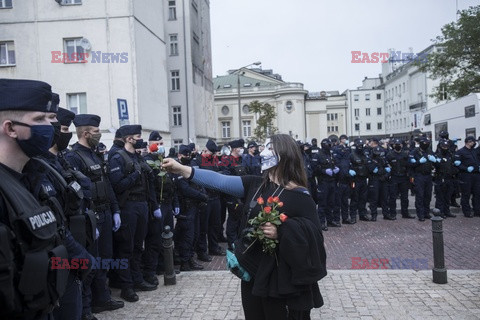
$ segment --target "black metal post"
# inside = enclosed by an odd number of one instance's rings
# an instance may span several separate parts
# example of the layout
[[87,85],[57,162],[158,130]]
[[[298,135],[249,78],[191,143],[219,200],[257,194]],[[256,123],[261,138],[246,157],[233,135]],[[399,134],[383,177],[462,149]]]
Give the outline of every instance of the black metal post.
[[174,267],[173,252],[173,234],[171,231],[170,226],[166,225],[162,234],[162,244],[163,248],[164,268],[165,268],[164,275],[164,285],[176,285],[176,275]]
[[439,284],[443,284],[447,283],[447,271],[445,267],[444,251],[443,230],[442,224],[443,218],[436,216],[431,218],[432,223],[433,245],[434,264],[433,273],[433,282]]

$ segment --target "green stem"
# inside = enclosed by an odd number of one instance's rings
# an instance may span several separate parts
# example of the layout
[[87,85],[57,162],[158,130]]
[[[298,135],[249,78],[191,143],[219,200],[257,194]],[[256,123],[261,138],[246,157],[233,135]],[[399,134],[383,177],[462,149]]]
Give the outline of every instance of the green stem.
[[257,240],[259,238],[257,238],[244,250],[243,254],[245,254],[250,248]]

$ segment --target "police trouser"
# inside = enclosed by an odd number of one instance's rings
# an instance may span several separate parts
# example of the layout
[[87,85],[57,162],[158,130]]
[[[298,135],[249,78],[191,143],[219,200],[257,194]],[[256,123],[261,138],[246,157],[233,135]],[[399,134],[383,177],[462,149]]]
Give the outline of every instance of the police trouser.
[[452,196],[454,192],[455,187],[453,178],[436,178],[434,182],[435,199],[435,207],[440,210],[443,215],[450,213],[450,205]]
[[417,217],[420,219],[427,217],[429,215],[431,198],[432,196],[432,189],[433,183],[431,174],[423,174],[417,173],[414,175],[415,181],[414,179],[415,189],[415,204]]
[[114,258],[121,259],[128,259],[128,268],[116,270],[121,289],[132,288],[134,283],[138,283],[143,282],[143,277],[141,271],[141,260],[143,249],[143,245],[147,231],[147,222],[149,214],[147,202],[127,201],[121,211],[121,226],[119,230],[114,233]]
[[357,211],[360,217],[366,217],[367,215],[366,205],[368,192],[367,182],[367,178],[359,177],[354,180],[354,185],[351,190],[350,213],[350,217],[355,218],[357,217]]
[[348,182],[344,182],[340,181],[337,186],[337,190],[335,193],[335,208],[336,212],[340,212],[341,214],[342,220],[347,220],[349,217],[348,207],[349,203],[350,191],[350,183]]
[[207,206],[207,210],[209,218],[208,225],[208,247],[209,251],[217,251],[221,249],[219,242],[219,236],[222,232],[221,213],[221,203],[218,197],[209,200]]
[[210,212],[208,209],[208,204],[204,204],[204,205],[197,207],[195,218],[194,246],[195,250],[198,254],[203,253],[207,253],[207,239],[209,231],[209,216]]
[[459,174],[459,181],[461,192],[461,203],[462,211],[465,216],[471,215],[472,211],[470,204],[470,198],[472,197],[473,210],[474,214],[479,215],[480,213],[480,173],[469,173],[463,172]]
[[163,219],[163,210],[162,212],[162,218],[158,219],[150,215],[149,216],[148,224],[147,229],[147,234],[145,238],[145,250],[142,257],[143,265],[143,274],[146,276],[154,276],[156,271],[159,259],[159,255],[162,250],[162,243]]
[[378,214],[378,206],[380,205],[382,209],[382,213],[384,217],[388,216],[388,212],[386,203],[383,199],[387,198],[387,183],[377,178],[370,178],[368,182],[368,196],[369,206],[372,217],[376,217]]
[[340,222],[340,216],[338,211],[336,211],[336,215],[334,216],[335,197],[336,189],[336,180],[328,181],[323,181],[319,180],[318,185],[317,193],[318,199],[318,212],[319,218],[321,223],[330,222]]
[[[111,300],[110,292],[106,285],[108,269],[99,268],[91,271],[84,280],[82,290],[83,312],[85,314],[90,314],[92,305],[100,305]],[[113,232],[112,231],[112,215],[109,209],[102,212],[97,212],[98,216],[97,223],[97,228],[99,232],[99,237],[95,242],[92,249],[88,252],[97,259],[111,259],[113,254],[112,243]]]
[[60,306],[53,311],[53,315],[55,320],[61,320],[65,319],[80,320],[82,316],[82,284],[77,276],[75,271],[69,273],[67,285],[64,295],[61,297],[59,302]]
[[408,196],[409,180],[407,176],[392,176],[390,181],[389,200],[389,212],[391,216],[396,216],[397,212],[396,211],[396,202],[398,194],[400,193],[401,214],[404,217],[408,216],[408,207],[409,203]]
[[175,226],[174,241],[175,247],[178,251],[181,261],[185,262],[190,260],[193,256],[194,235],[194,231],[195,217],[197,209],[194,206],[183,209],[177,217],[177,221]]
[[315,203],[319,204],[318,203],[317,187],[317,183],[315,177],[310,177],[312,178],[308,178],[308,184],[309,190]]

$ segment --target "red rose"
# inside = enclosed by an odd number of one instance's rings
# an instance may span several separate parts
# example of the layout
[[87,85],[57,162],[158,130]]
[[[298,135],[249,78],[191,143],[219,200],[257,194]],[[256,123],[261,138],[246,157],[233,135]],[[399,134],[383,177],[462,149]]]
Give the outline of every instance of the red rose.
[[257,200],[257,203],[261,205],[264,204],[264,199],[261,197],[260,196]]
[[283,207],[284,203],[283,205],[283,202],[279,202],[278,205],[278,207]]
[[273,202],[278,203],[280,202],[280,200],[278,196],[276,196],[273,198]]
[[279,217],[282,222],[282,223],[286,221],[288,217],[288,216],[282,213],[279,215]]
[[267,214],[270,214],[271,210],[271,207],[268,207],[268,206],[264,208],[264,212]]
[[272,204],[274,201],[274,199],[271,195],[267,200],[268,204]]

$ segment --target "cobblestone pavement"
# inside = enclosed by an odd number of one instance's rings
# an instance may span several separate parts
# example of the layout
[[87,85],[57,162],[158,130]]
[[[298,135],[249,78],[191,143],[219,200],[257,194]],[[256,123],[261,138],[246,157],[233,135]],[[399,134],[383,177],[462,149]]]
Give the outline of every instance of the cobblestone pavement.
[[[323,307],[312,311],[312,319],[461,319],[480,319],[480,271],[454,270],[448,272],[448,283],[441,285],[432,283],[432,271],[394,270],[332,270],[320,283],[320,289],[326,303]],[[100,320],[115,319],[197,319],[201,320],[216,319],[244,319],[240,297],[240,281],[227,271],[185,272],[177,276],[177,286],[161,286],[155,291],[139,293],[140,301],[135,303],[126,303],[125,308],[111,312],[106,312],[96,315]],[[119,292],[115,289],[113,296],[118,298]]]

